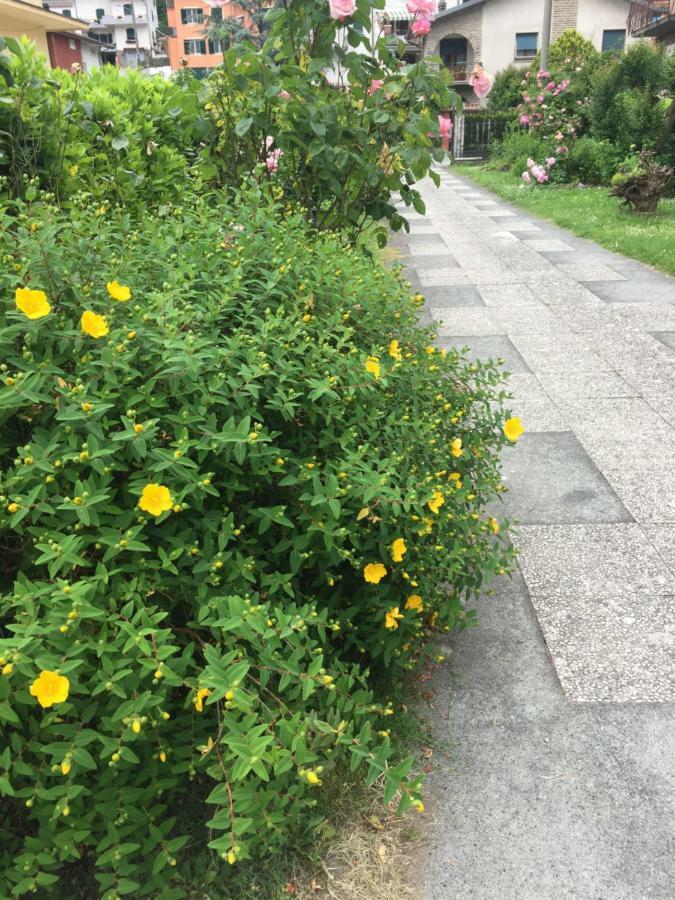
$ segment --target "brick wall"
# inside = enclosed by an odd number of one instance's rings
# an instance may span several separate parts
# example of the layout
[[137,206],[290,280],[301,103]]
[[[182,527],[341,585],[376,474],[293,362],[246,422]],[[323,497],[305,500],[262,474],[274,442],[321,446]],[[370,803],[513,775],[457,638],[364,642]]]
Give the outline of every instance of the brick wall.
[[479,5],[448,17],[440,17],[433,23],[431,31],[426,40],[425,55],[438,55],[440,42],[445,37],[465,37],[470,45],[468,62],[469,66],[481,60],[482,23],[483,7]]
[[565,30],[572,29],[576,29],[577,25],[579,0],[554,0],[552,16],[551,41],[555,41]]

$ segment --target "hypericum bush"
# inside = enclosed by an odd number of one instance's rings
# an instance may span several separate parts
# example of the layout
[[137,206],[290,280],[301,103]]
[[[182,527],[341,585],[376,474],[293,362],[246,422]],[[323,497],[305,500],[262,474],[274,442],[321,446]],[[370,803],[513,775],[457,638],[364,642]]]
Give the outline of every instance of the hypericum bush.
[[402,808],[419,803],[419,779],[407,780],[410,762],[388,767],[387,706],[372,699],[367,672],[388,670],[389,681],[424,657],[429,628],[466,624],[464,601],[510,564],[511,552],[503,524],[485,510],[501,489],[497,451],[519,435],[519,422],[506,419],[498,370],[437,352],[417,326],[414,306],[396,278],[359,250],[344,251],[333,234],[312,241],[302,218],[272,207],[259,193],[235,209],[212,197],[192,196],[182,210],[168,205],[135,226],[125,213],[83,207],[63,216],[44,198],[10,205],[2,215],[0,295],[0,532],[3,546],[0,705],[3,818],[0,828],[0,894],[51,889],[59,876],[81,878],[91,895],[183,897],[182,865],[207,844],[229,863],[282,851],[289,834],[312,830],[322,780],[339,764],[364,762],[369,781],[385,773],[387,800],[400,791]]

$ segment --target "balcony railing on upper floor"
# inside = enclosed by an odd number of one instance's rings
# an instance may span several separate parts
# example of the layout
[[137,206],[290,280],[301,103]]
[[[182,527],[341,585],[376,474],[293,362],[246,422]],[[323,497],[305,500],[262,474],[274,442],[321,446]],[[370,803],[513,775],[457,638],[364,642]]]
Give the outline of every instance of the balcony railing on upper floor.
[[638,36],[647,33],[654,27],[665,24],[672,19],[675,26],[675,0],[638,0],[638,2],[632,2],[628,18],[627,28],[630,34]]

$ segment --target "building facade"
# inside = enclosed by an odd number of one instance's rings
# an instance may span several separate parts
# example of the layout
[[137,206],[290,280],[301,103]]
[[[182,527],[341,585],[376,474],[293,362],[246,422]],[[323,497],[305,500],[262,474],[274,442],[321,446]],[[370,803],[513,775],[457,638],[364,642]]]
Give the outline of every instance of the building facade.
[[176,70],[187,67],[200,77],[205,77],[215,68],[223,62],[224,41],[207,37],[211,24],[217,24],[225,19],[237,19],[242,26],[249,27],[250,22],[241,7],[235,3],[200,0],[167,0],[167,18],[171,33],[165,42],[171,70]]
[[[430,32],[423,42],[418,42],[419,51],[426,56],[439,56],[452,72],[456,87],[469,103],[478,102],[469,85],[468,78],[474,65],[479,62],[492,75],[511,65],[528,67],[541,46],[545,0],[439,0],[438,7]],[[591,41],[599,51],[621,49],[632,39],[626,28],[631,4],[625,0],[553,0],[551,31],[552,42],[567,29],[574,29]],[[402,34],[407,28],[406,17],[410,18],[402,0],[387,0],[385,15],[394,33]]]
[[[72,32],[76,29],[87,29],[88,23],[84,21],[67,21],[55,13],[43,8],[41,0],[0,0],[0,36],[5,37],[20,38],[24,36],[34,42],[38,50],[45,55],[51,66],[60,65],[52,61],[50,50],[50,35],[55,38],[63,33]],[[78,42],[78,36],[71,33],[70,38],[64,37],[65,47],[72,53],[69,41]],[[81,54],[74,61],[81,63]]]
[[66,17],[85,19],[88,24],[89,36],[100,44],[100,54],[103,62],[113,63],[121,67],[138,67],[148,63],[157,50],[157,40],[158,18],[155,0],[131,0],[127,2],[120,0],[45,0],[50,10]]

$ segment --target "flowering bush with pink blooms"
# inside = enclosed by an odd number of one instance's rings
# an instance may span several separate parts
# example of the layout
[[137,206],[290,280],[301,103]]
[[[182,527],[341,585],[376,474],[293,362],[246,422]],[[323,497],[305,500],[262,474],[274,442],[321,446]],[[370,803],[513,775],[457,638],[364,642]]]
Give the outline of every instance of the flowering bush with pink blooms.
[[[395,230],[406,224],[390,200],[395,191],[418,210],[424,209],[414,183],[427,175],[438,178],[430,168],[433,159],[442,159],[437,113],[460,103],[458,96],[449,89],[449,76],[422,62],[404,67],[395,56],[383,31],[374,42],[370,40],[371,2],[364,0],[357,4],[344,0],[292,0],[269,14],[269,34],[266,48],[237,47],[225,53],[223,64],[208,80],[203,97],[210,127],[194,168],[209,185],[234,191],[247,182],[294,208],[301,208],[314,229],[340,229],[345,239],[353,239],[369,222],[387,220]],[[429,0],[409,0],[420,28],[436,5]]]

